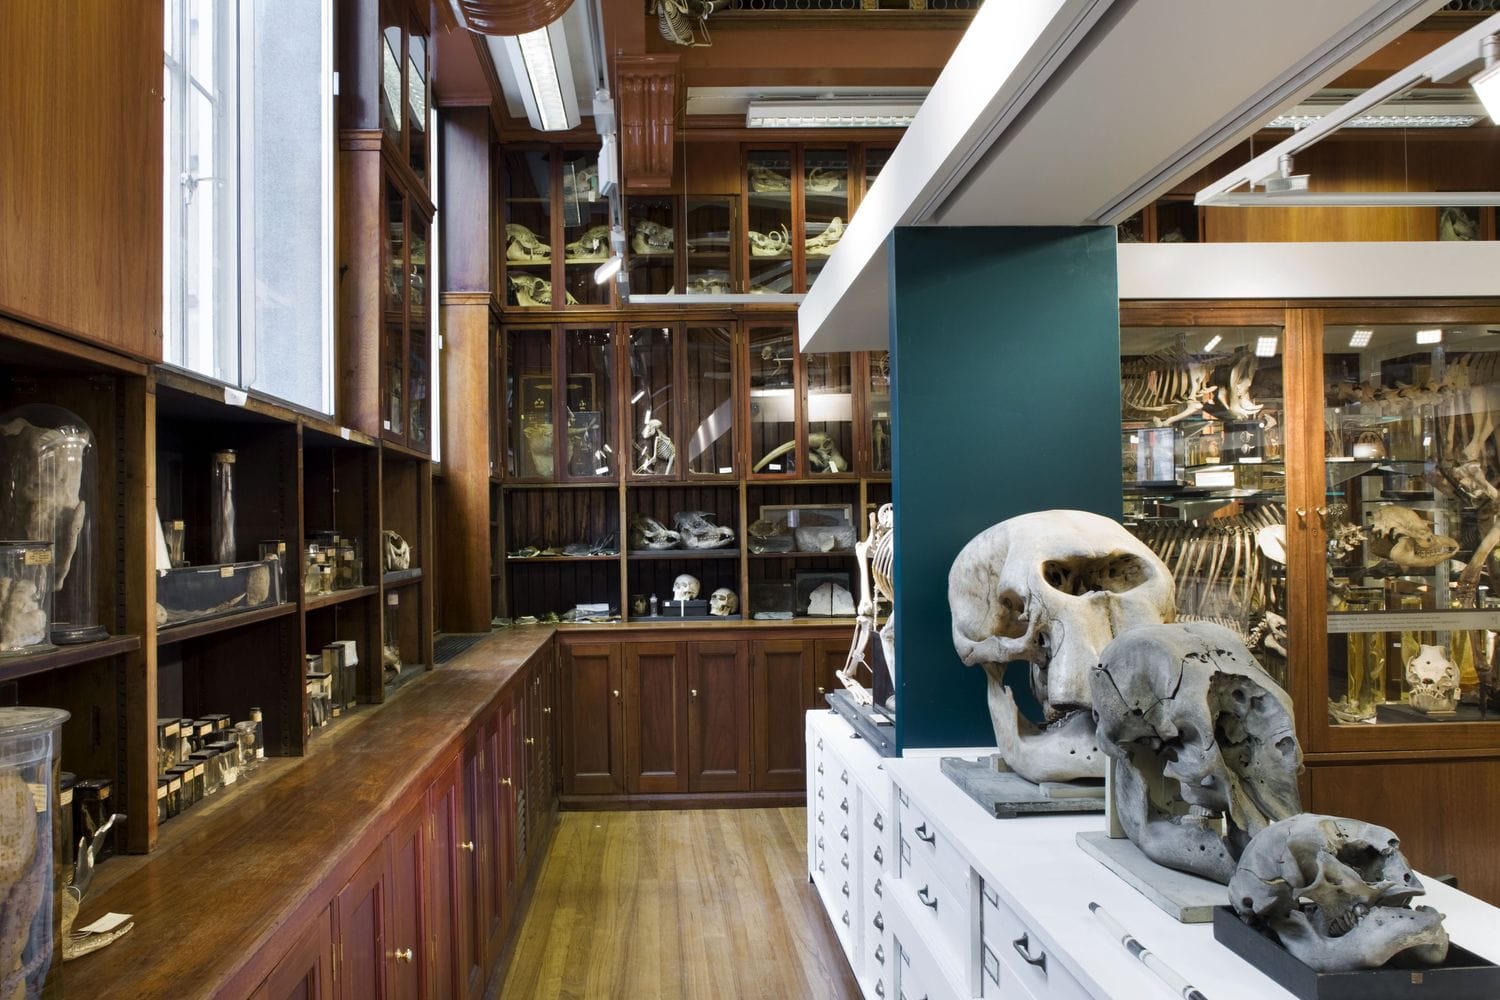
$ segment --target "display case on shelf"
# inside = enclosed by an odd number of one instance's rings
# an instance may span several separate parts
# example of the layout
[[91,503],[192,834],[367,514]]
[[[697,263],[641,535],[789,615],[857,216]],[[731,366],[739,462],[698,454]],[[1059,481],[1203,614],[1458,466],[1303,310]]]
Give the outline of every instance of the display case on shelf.
[[504,333],[505,347],[504,383],[506,444],[505,475],[508,479],[551,481],[555,475],[553,372],[554,368],[553,333],[551,327],[535,328],[507,328]]
[[748,292],[790,293],[800,290],[794,270],[794,247],[800,231],[793,216],[795,161],[792,149],[750,149],[745,152]]
[[684,418],[683,436],[679,444],[679,459],[688,478],[734,476],[737,470],[736,427],[738,408],[735,396],[735,331],[726,325],[689,325],[683,331],[684,353],[684,376],[681,380]]
[[892,470],[891,396],[890,356],[888,351],[871,351],[864,356],[865,390],[865,406],[868,440],[864,470],[871,475],[889,475]]
[[787,326],[749,327],[746,331],[746,360],[744,368],[748,382],[747,396],[750,475],[787,477],[804,474],[801,459],[801,399],[798,390],[802,359],[796,348],[795,330]]
[[417,16],[415,7],[402,0],[386,0],[380,4],[382,34],[380,92],[380,121],[385,144],[424,187],[428,184],[428,144],[430,140],[429,42],[426,24]]
[[631,294],[665,294],[683,291],[683,286],[678,280],[677,257],[678,199],[671,196],[639,196],[625,198],[626,229],[628,249],[627,264]]
[[564,285],[569,301],[585,305],[609,305],[613,282],[597,283],[593,274],[612,254],[610,234],[610,202],[600,195],[598,187],[598,151],[569,151],[562,155],[560,192],[563,229],[563,257]]
[[863,151],[863,183],[861,191],[861,199],[867,195],[877,178],[888,162],[894,150],[886,147],[866,147]]
[[626,430],[630,440],[627,470],[630,478],[659,479],[681,479],[682,471],[679,443],[682,439],[676,397],[679,383],[674,377],[676,346],[680,338],[672,326],[650,325],[630,328],[625,339],[626,363]]
[[432,319],[429,262],[430,221],[426,208],[408,195],[393,177],[385,183],[385,244],[383,250],[383,336],[381,342],[381,434],[387,439],[424,453],[431,449],[431,351],[430,332]]
[[854,371],[853,356],[847,353],[807,354],[802,359],[805,384],[804,408],[807,467],[810,475],[852,475],[855,452],[854,400]]
[[[433,668],[433,582],[428,572],[432,538],[432,463],[383,449],[380,458],[380,538],[373,564],[379,567],[381,634],[385,641],[381,659],[384,687],[370,691],[378,701],[398,683],[404,682],[412,673]],[[368,666],[364,674],[368,684],[374,668]],[[389,654],[391,649],[399,654],[399,662]],[[357,638],[338,635],[334,638]]]
[[529,616],[540,620],[572,612],[605,619],[619,614],[621,531],[619,520],[619,495],[616,487],[549,489],[534,487],[507,488],[504,503],[505,551],[504,564],[510,601],[509,616],[518,619]]
[[806,287],[811,285],[841,238],[850,216],[851,182],[848,147],[830,149],[805,148],[802,154],[802,248]]
[[612,326],[583,328],[565,328],[560,331],[562,356],[558,419],[566,430],[564,441],[554,441],[560,448],[556,458],[556,466],[567,480],[605,480],[615,478],[619,463],[620,446],[616,432],[614,332]]
[[551,170],[552,156],[549,150],[507,149],[502,155],[502,204],[504,231],[503,248],[505,303],[515,306],[548,308],[552,305],[553,261],[553,194]]
[[686,269],[685,291],[694,294],[726,294],[740,292],[739,263],[741,255],[735,235],[738,231],[737,199],[729,195],[690,195],[684,199],[684,238]]

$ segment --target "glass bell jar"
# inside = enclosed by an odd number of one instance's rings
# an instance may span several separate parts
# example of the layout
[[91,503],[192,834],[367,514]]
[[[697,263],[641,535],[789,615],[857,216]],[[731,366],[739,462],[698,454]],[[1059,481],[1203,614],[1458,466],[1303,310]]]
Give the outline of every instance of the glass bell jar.
[[35,404],[14,409],[0,416],[0,537],[51,543],[53,603],[50,640],[60,645],[96,641],[109,635],[99,623],[96,580],[97,554],[98,451],[92,431],[80,417],[59,406]]
[[60,730],[70,713],[58,709],[38,707],[0,707],[0,860],[0,896],[6,899],[4,947],[14,968],[7,971],[7,981],[16,983],[7,997],[38,997],[61,996],[60,908],[56,905],[54,858],[58,804]]

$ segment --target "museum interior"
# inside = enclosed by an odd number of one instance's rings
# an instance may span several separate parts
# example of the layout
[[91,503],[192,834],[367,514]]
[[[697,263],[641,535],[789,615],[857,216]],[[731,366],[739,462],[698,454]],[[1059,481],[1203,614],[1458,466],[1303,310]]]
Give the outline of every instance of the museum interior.
[[1492,0],[1027,0],[76,0],[1,5],[0,218],[0,997],[488,998],[1500,998],[1500,420],[1500,4]]

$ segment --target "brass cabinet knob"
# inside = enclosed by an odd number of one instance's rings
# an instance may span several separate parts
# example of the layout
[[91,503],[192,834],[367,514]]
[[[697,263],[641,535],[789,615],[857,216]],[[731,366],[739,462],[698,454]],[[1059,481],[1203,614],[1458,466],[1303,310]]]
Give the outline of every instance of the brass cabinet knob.
[[404,949],[399,949],[394,952],[394,957],[398,962],[409,963],[413,962],[413,951],[409,948]]
[[508,777],[503,777],[501,780],[501,784],[508,787],[512,785],[512,780]]
[[620,692],[618,689],[614,689],[612,693],[614,698],[619,699],[620,697]]
[[690,690],[690,696],[695,699],[698,697],[698,692],[696,688]]
[[473,852],[475,849],[475,843],[471,840],[462,842],[458,845],[460,849],[469,852]]
[[527,737],[525,740],[525,745],[531,746],[535,744],[535,739],[531,737]]
[[543,708],[543,714],[551,714],[552,708],[549,706]]

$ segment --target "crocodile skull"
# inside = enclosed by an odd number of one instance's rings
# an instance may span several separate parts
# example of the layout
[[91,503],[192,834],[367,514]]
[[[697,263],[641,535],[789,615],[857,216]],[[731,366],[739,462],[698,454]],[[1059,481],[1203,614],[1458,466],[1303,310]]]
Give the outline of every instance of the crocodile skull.
[[716,616],[729,616],[736,613],[738,606],[738,600],[736,594],[728,588],[722,587],[717,589],[710,595],[709,608],[710,614]]
[[541,241],[539,237],[525,226],[517,223],[507,223],[506,228],[506,259],[510,261],[523,262],[537,262],[551,260],[551,247]]
[[1162,865],[1228,884],[1248,840],[1272,823],[1300,812],[1297,778],[1303,760],[1293,727],[1290,697],[1266,674],[1236,635],[1223,626],[1202,622],[1144,625],[1123,633],[1104,649],[1090,679],[1099,746],[1118,762],[1113,774],[1115,810],[1127,834],[1148,858]]
[[674,235],[673,229],[647,219],[641,219],[634,223],[631,246],[634,253],[642,255],[664,254],[672,252]]
[[701,589],[700,580],[688,574],[681,574],[674,580],[672,589],[674,601],[684,602],[696,599]]
[[1377,510],[1372,521],[1372,531],[1375,536],[1390,545],[1388,557],[1403,569],[1421,569],[1430,568],[1452,557],[1459,550],[1459,542],[1449,537],[1435,534],[1429,522],[1414,510],[1394,505],[1386,505]]
[[1406,664],[1405,678],[1409,691],[1409,704],[1422,712],[1451,713],[1456,709],[1460,686],[1458,667],[1450,660],[1444,647],[1422,644],[1418,653]]
[[[987,676],[989,709],[1001,755],[1010,768],[1033,782],[1104,777],[1105,762],[1096,745],[1089,690],[1089,673],[1114,635],[1132,626],[1172,620],[1175,615],[1171,572],[1151,550],[1113,520],[1088,512],[1056,510],[1019,515],[990,527],[967,543],[954,562],[947,582],[954,646],[964,664],[982,666]],[[1013,696],[1002,680],[1006,664],[1020,659],[1031,663],[1031,687],[1046,716],[1041,731],[1019,715]]]
[[1249,842],[1229,883],[1229,901],[1241,918],[1258,929],[1273,931],[1287,951],[1318,972],[1339,972],[1380,967],[1399,954],[1411,964],[1437,964],[1447,956],[1448,940],[1441,913],[1428,906],[1409,907],[1411,899],[1426,892],[1399,849],[1399,840],[1391,830],[1359,820],[1315,814],[1300,814],[1269,825]]

